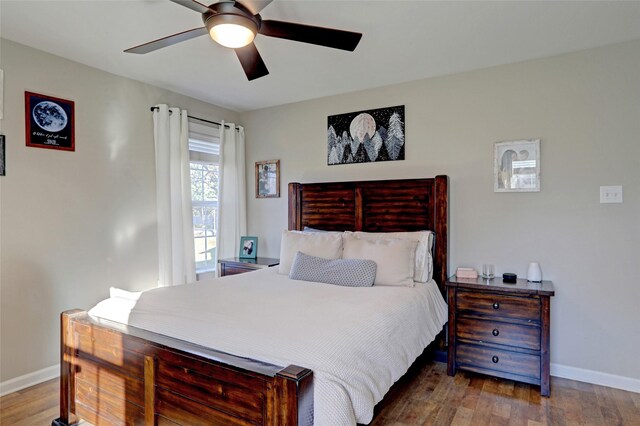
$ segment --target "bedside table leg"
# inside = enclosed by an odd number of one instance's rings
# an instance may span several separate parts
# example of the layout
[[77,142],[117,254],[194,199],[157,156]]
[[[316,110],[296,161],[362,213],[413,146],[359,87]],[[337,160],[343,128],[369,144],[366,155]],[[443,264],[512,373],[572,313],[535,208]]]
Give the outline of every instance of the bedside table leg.
[[541,396],[549,397],[550,393],[550,297],[541,297],[541,373],[540,383],[541,389]]
[[455,324],[456,320],[455,315],[455,306],[456,288],[449,288],[447,294],[447,300],[449,308],[448,311],[448,326],[447,330],[448,336],[448,341],[447,374],[450,376],[454,376],[456,372],[456,365],[455,361],[456,355],[456,347]]

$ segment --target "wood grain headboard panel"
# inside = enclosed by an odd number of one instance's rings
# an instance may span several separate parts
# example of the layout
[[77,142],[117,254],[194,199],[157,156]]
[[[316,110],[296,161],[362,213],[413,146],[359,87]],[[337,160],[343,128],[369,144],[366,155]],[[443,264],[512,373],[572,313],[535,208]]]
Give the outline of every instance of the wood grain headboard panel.
[[405,231],[432,230],[436,236],[434,250],[434,277],[444,295],[444,284],[447,277],[448,211],[448,176],[441,175],[434,178],[374,181],[329,182],[325,183],[290,183],[288,188],[289,204],[289,214],[288,229],[293,230],[301,230],[305,227],[334,231],[390,232]]

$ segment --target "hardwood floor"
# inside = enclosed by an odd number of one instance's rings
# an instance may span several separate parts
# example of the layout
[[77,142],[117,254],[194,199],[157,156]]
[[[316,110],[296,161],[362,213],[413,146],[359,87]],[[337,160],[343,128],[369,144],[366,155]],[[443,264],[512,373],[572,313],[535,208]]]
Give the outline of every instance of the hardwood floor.
[[527,426],[550,425],[611,425],[640,426],[640,394],[586,383],[551,377],[551,398],[540,397],[540,387],[468,372],[458,372],[455,377],[446,376],[446,364],[418,360],[406,375],[395,384],[377,408],[379,412],[370,426],[431,425],[523,425]]
[[57,378],[32,387],[13,393],[7,395],[0,398],[0,425],[14,426],[21,425],[21,426],[50,425],[52,420],[58,417],[59,413],[59,382]]
[[[459,372],[454,378],[446,376],[446,364],[419,359],[410,370],[390,391],[377,409],[377,414],[370,426],[441,425],[524,425],[528,426],[549,425],[611,425],[640,426],[640,394],[558,378],[552,378],[551,398],[540,398],[539,387],[471,373]],[[58,380],[53,380],[0,398],[0,425],[23,426],[48,426],[54,418],[58,417]]]

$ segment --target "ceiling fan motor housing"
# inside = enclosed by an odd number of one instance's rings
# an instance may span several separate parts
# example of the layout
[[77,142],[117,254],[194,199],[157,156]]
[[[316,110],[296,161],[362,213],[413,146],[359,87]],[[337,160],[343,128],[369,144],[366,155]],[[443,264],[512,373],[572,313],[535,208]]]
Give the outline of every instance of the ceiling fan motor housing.
[[239,3],[227,2],[220,2],[210,6],[210,10],[202,14],[202,18],[205,26],[209,32],[215,26],[223,24],[232,24],[242,26],[257,34],[261,25],[261,19],[260,15],[254,15],[247,9]]

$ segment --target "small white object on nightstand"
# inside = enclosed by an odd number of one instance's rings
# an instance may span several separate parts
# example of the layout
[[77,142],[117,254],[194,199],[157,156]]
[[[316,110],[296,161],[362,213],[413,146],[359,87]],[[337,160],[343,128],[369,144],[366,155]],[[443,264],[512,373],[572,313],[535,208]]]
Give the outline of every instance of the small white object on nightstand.
[[527,280],[530,282],[541,282],[542,280],[542,272],[539,263],[535,262],[531,262],[528,267]]

